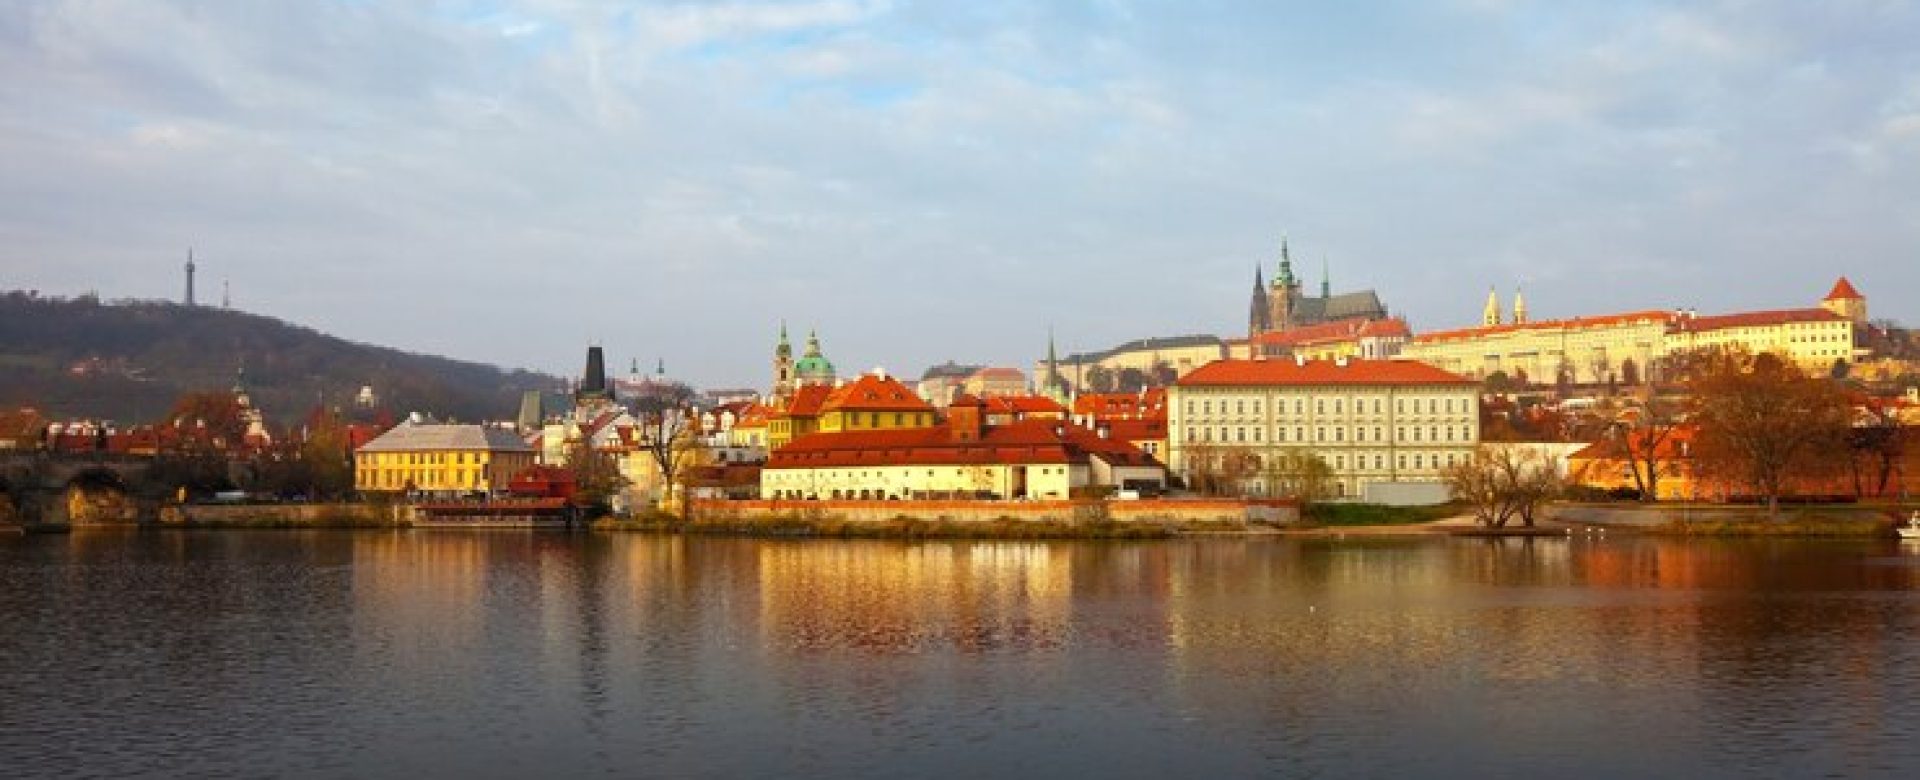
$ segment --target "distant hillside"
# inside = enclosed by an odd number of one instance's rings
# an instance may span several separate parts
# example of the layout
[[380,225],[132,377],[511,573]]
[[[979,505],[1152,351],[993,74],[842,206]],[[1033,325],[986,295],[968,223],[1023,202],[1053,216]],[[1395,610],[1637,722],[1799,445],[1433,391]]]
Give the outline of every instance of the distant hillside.
[[522,390],[552,390],[560,381],[553,377],[350,342],[267,317],[208,307],[191,308],[167,302],[102,302],[90,296],[74,299],[44,298],[20,291],[0,295],[0,407],[32,405],[55,417],[91,417],[131,423],[157,420],[182,393],[231,387],[242,364],[251,396],[276,428],[294,422],[324,398],[329,405],[347,405],[362,386],[372,386],[382,406],[398,414],[417,411],[463,420],[512,418]]

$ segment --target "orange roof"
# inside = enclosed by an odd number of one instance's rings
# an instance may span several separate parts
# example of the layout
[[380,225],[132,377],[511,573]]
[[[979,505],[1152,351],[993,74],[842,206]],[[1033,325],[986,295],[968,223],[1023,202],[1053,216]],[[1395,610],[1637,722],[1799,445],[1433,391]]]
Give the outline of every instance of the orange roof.
[[835,388],[825,385],[807,385],[796,389],[786,408],[773,413],[770,417],[816,417],[820,415],[823,405]]
[[1270,360],[1217,360],[1196,369],[1177,381],[1178,386],[1297,385],[1477,385],[1474,380],[1420,362],[1409,360],[1305,360],[1274,359]]
[[1823,300],[1864,300],[1864,296],[1855,288],[1845,276],[1841,276],[1836,282],[1831,290]]
[[1097,420],[1124,418],[1154,417],[1165,418],[1165,388],[1154,388],[1142,393],[1093,393],[1078,395],[1074,400],[1074,414],[1090,416]]
[[1145,441],[1166,439],[1168,435],[1165,417],[1163,417],[1156,419],[1119,419],[1101,422],[1100,427],[1106,428],[1111,439],[1129,442]]
[[[1625,453],[1631,451],[1636,458],[1645,451],[1652,437],[1649,432],[1639,431],[1623,440],[1609,437],[1595,442],[1571,454],[1568,460],[1593,460],[1597,459],[1616,460],[1627,457]],[[1691,456],[1691,450],[1698,428],[1690,425],[1679,425],[1671,428],[1665,436],[1653,447],[1656,461],[1670,461]]]
[[1691,317],[1676,319],[1669,326],[1670,332],[1699,332],[1738,327],[1768,326],[1800,322],[1829,322],[1846,320],[1839,315],[1825,309],[1800,309],[1747,312],[1700,317]]
[[856,466],[1061,463],[1085,462],[1092,454],[1116,465],[1158,465],[1152,458],[1124,441],[1101,438],[1092,431],[1059,422],[1040,420],[985,427],[977,440],[955,441],[947,427],[807,434],[770,454],[766,468],[822,468]]
[[1033,414],[1065,414],[1066,408],[1055,401],[1044,396],[996,396],[982,399],[989,412]]
[[821,408],[821,412],[842,411],[931,411],[933,407],[895,378],[873,374],[865,374],[854,381],[833,389]]
[[1576,330],[1586,328],[1657,322],[1668,322],[1674,318],[1674,313],[1662,310],[1645,310],[1617,314],[1531,322],[1522,324],[1491,325],[1430,332],[1413,337],[1414,343],[1422,343],[1479,337],[1501,333],[1531,330]]

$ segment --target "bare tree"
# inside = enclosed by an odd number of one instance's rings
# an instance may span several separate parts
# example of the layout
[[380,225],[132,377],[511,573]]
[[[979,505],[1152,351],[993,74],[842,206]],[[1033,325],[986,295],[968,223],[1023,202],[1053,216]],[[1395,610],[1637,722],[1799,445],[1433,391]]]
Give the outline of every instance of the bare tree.
[[1558,493],[1562,485],[1556,463],[1536,449],[1493,445],[1479,447],[1470,457],[1443,470],[1443,478],[1454,498],[1472,507],[1477,521],[1485,527],[1502,528],[1517,517],[1527,527],[1534,526],[1538,507]]
[[679,472],[697,462],[701,448],[697,442],[698,412],[691,406],[694,394],[690,386],[674,383],[660,383],[650,387],[633,402],[637,423],[638,445],[652,461],[659,475],[664,494],[660,503],[663,508],[674,507]]
[[1849,430],[1847,440],[1852,456],[1850,461],[1854,490],[1857,496],[1875,495],[1884,496],[1897,465],[1906,452],[1906,428],[1902,425],[1897,408],[1891,404],[1883,402],[1873,402],[1866,405],[1863,419]]
[[1826,474],[1847,451],[1845,439],[1849,428],[1850,406],[1836,384],[1828,379],[1808,377],[1793,364],[1765,353],[1751,358],[1727,357],[1697,375],[1690,384],[1699,408],[1696,421],[1700,432],[1696,456],[1705,472],[1722,477],[1766,499],[1769,518],[1778,518],[1778,501],[1796,478]]
[[1615,435],[1623,456],[1627,460],[1642,501],[1651,502],[1658,500],[1660,480],[1677,461],[1662,458],[1662,448],[1666,447],[1680,425],[1684,415],[1682,404],[1677,400],[1650,393],[1637,410],[1637,415],[1623,425],[1617,426]]
[[573,477],[575,484],[574,504],[584,507],[604,508],[627,483],[612,455],[594,448],[589,440],[583,438],[571,443],[567,450],[566,467]]

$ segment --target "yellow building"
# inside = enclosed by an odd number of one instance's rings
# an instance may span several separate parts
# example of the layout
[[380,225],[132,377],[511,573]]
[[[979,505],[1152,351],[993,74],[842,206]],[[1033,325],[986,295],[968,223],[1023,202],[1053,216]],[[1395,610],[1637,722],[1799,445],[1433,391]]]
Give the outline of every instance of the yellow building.
[[1228,359],[1245,359],[1284,357],[1304,357],[1311,360],[1333,360],[1342,358],[1387,359],[1398,355],[1412,334],[1404,319],[1393,317],[1382,319],[1348,319],[1255,334],[1246,339],[1238,339],[1227,342]]
[[1857,345],[1855,330],[1866,318],[1866,300],[1843,276],[1817,308],[1760,311],[1704,316],[1688,311],[1650,310],[1600,316],[1530,322],[1518,297],[1512,322],[1502,323],[1496,299],[1490,295],[1482,326],[1420,334],[1404,347],[1400,355],[1474,378],[1499,373],[1547,385],[1563,378],[1576,383],[1599,383],[1647,378],[1663,357],[1702,348],[1736,348],[1752,353],[1770,352],[1788,358],[1809,372],[1826,372],[1839,360],[1851,363],[1867,356]]
[[535,464],[537,451],[511,430],[477,425],[402,424],[355,450],[355,486],[362,493],[422,493],[448,496],[504,490],[513,476]]
[[934,425],[936,416],[933,407],[898,380],[881,372],[864,375],[853,381],[832,389],[821,403],[817,430],[821,432],[922,428]]
[[1168,466],[1192,485],[1208,479],[1230,483],[1231,492],[1260,496],[1285,493],[1284,460],[1298,454],[1317,456],[1330,467],[1334,497],[1366,496],[1378,490],[1380,501],[1389,493],[1423,496],[1422,501],[1445,501],[1440,481],[1443,469],[1468,457],[1479,442],[1478,386],[1474,380],[1409,360],[1350,360],[1316,361],[1301,359],[1219,361],[1188,374],[1171,388],[1168,395]]

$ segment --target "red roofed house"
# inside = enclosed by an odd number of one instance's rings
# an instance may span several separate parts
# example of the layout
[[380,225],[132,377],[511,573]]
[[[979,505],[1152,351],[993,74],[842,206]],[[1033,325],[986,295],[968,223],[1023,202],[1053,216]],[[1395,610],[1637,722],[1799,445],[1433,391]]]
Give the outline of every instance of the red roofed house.
[[933,407],[900,381],[882,372],[876,371],[834,388],[821,403],[818,431],[825,432],[929,427],[936,423]]
[[1252,496],[1284,496],[1293,490],[1284,464],[1301,455],[1317,456],[1331,468],[1333,496],[1362,496],[1381,502],[1436,503],[1446,500],[1441,470],[1468,457],[1479,442],[1478,384],[1471,379],[1410,360],[1295,360],[1224,360],[1208,364],[1181,378],[1170,391],[1168,401],[1169,467],[1193,486]]
[[984,404],[977,398],[960,395],[949,409],[946,425],[935,427],[826,432],[801,437],[772,453],[761,475],[761,496],[781,500],[821,500],[844,499],[889,500],[956,498],[981,499],[1064,499],[1086,486],[1157,490],[1164,486],[1165,471],[1157,462],[1134,447],[1061,421],[1030,420],[995,426],[987,423]]
[[1025,420],[1064,420],[1068,417],[1066,408],[1052,399],[1040,396],[1025,395],[988,396],[980,399],[985,406],[988,425],[1003,425]]

